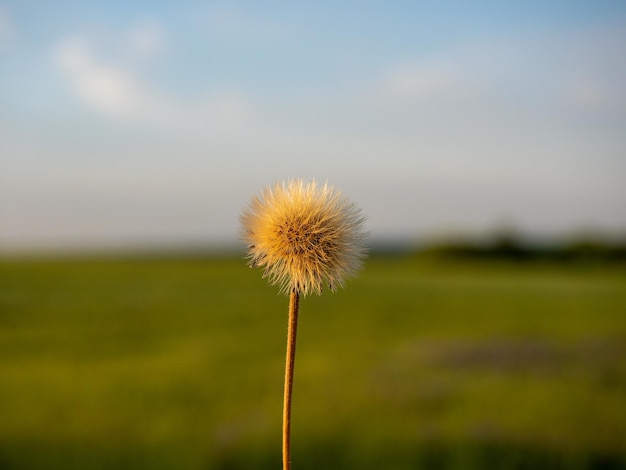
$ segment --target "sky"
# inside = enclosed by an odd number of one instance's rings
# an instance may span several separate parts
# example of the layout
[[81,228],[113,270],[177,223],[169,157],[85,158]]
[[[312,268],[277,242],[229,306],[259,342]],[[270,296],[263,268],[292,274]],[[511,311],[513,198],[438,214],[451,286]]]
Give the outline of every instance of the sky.
[[626,7],[625,1],[377,1],[258,2],[246,1],[72,1],[0,0],[0,250],[234,243],[238,240],[239,216],[248,201],[264,187],[287,178],[313,178],[338,188],[364,211],[372,240],[415,240],[462,234],[483,234],[510,226],[529,236],[548,237],[593,231],[623,235],[626,231]]

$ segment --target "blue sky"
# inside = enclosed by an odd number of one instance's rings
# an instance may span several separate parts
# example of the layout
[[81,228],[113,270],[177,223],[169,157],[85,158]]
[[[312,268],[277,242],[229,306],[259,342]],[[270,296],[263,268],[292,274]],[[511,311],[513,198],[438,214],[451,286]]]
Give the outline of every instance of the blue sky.
[[315,178],[337,186],[364,209],[373,239],[422,238],[462,233],[481,234],[510,223],[529,235],[551,236],[585,230],[625,233],[626,217],[626,1],[439,2],[244,2],[0,1],[0,249],[236,241],[239,214],[251,196],[266,185],[288,177]]

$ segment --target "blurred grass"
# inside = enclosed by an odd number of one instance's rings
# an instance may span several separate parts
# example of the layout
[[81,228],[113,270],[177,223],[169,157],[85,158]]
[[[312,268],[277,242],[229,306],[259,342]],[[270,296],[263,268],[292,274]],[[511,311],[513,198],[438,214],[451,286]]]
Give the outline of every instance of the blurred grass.
[[[293,435],[294,466],[299,469],[532,468],[626,468],[626,269],[620,265],[460,262],[374,257],[345,291],[302,300],[295,385]],[[178,258],[149,258],[0,261],[0,469],[272,469],[280,467],[280,428],[287,301],[238,258]]]

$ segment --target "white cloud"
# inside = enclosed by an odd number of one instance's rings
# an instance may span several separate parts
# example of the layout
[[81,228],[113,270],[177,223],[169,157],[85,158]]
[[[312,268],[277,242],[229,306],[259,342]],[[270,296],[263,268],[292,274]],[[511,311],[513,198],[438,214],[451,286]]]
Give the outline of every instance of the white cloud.
[[623,84],[626,80],[626,56],[622,51],[626,36],[622,22],[595,28],[555,32],[551,31],[537,32],[523,36],[496,38],[479,41],[467,41],[455,47],[439,51],[426,58],[410,57],[399,61],[380,73],[378,87],[371,93],[389,104],[419,105],[413,108],[419,112],[422,105],[457,103],[456,109],[463,113],[463,108],[474,107],[477,115],[508,112],[512,115],[531,110],[565,115],[573,110],[595,114],[605,112],[626,111],[626,94]]
[[132,117],[141,112],[145,104],[143,87],[132,74],[120,67],[100,61],[93,53],[89,43],[85,40],[76,38],[63,41],[55,49],[54,57],[56,64],[64,74],[77,94],[86,104],[107,115],[114,117]]
[[246,94],[235,90],[216,90],[183,97],[171,92],[160,90],[151,83],[149,75],[142,75],[137,59],[160,53],[164,45],[165,35],[157,22],[138,24],[127,34],[121,36],[128,46],[127,55],[121,54],[105,61],[102,57],[104,52],[111,52],[104,49],[102,55],[96,52],[93,41],[84,37],[63,39],[53,50],[53,61],[68,82],[72,90],[85,105],[110,118],[154,127],[188,135],[203,136],[212,133],[220,134],[237,132],[247,125],[254,114],[251,101]]
[[[59,42],[53,50],[53,61],[68,81],[73,90],[86,105],[112,118],[135,119],[143,120],[155,116],[164,105],[162,98],[152,90],[148,80],[143,79],[138,72],[144,59],[150,59],[162,53],[166,45],[166,34],[160,23],[154,20],[149,20],[135,25],[129,31],[108,37],[106,42],[100,38],[89,36],[70,37]],[[106,53],[107,60],[103,59]]]

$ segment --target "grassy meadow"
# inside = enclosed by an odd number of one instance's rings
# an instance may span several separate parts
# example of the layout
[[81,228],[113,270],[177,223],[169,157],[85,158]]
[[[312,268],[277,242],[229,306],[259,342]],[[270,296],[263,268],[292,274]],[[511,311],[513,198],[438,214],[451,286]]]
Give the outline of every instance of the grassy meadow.
[[[292,426],[293,463],[295,469],[626,469],[626,266],[592,263],[529,263],[445,261],[415,257],[373,257],[368,261],[362,274],[337,294],[307,297],[301,301]],[[280,440],[287,301],[241,259],[226,257],[154,257],[0,260],[0,469],[280,469]]]

